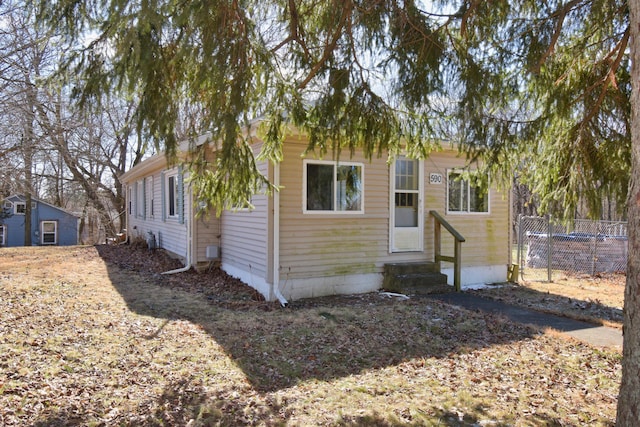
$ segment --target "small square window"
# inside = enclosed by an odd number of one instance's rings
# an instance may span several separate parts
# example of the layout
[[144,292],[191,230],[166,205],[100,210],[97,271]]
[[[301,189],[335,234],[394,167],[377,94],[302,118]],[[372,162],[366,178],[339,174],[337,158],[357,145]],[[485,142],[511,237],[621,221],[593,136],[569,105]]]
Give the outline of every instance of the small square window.
[[15,202],[14,205],[14,213],[17,215],[25,215],[26,211],[26,203],[24,202]]

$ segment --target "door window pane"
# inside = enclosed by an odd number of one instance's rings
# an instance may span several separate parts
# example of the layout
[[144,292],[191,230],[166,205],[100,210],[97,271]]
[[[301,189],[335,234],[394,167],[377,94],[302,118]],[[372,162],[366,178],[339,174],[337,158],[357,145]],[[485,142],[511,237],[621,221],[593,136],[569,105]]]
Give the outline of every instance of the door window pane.
[[395,227],[418,227],[418,222],[419,201],[418,192],[419,177],[418,174],[419,170],[417,160],[405,159],[397,159],[395,163],[395,180],[396,184],[395,191],[395,202],[394,223]]

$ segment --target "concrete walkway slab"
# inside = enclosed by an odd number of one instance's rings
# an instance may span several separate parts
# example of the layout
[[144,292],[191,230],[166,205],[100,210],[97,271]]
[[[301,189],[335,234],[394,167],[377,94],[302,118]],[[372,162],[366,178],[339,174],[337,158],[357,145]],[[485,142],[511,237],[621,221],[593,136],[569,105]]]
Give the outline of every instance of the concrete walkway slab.
[[473,311],[477,310],[502,315],[515,322],[534,325],[540,327],[548,327],[595,346],[606,347],[615,347],[622,348],[622,332],[614,328],[597,325],[568,318],[549,314],[523,308],[468,293],[461,292],[457,293],[433,294],[424,296]]

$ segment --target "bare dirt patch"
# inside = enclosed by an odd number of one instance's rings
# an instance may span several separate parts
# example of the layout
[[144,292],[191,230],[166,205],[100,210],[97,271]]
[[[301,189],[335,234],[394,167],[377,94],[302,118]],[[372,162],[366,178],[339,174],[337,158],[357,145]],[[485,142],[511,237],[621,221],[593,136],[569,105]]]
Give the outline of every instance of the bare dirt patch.
[[259,299],[250,288],[216,270],[202,273],[159,274],[180,265],[162,253],[129,246],[58,248],[1,248],[0,262],[0,425],[14,426],[121,425],[287,425],[388,426],[411,425],[561,425],[566,426],[613,425],[620,374],[620,352],[590,346],[508,322],[496,316],[471,312],[427,300],[394,300],[374,294],[296,302],[286,309]]

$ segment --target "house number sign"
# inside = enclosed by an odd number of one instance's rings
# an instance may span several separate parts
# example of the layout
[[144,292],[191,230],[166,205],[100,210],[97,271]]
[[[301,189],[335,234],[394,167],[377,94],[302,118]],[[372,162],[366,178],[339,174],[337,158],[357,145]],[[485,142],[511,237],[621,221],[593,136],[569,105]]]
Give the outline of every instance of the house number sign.
[[436,173],[430,173],[429,178],[429,183],[431,184],[435,184],[437,185],[442,184],[443,180],[443,178],[442,174]]

